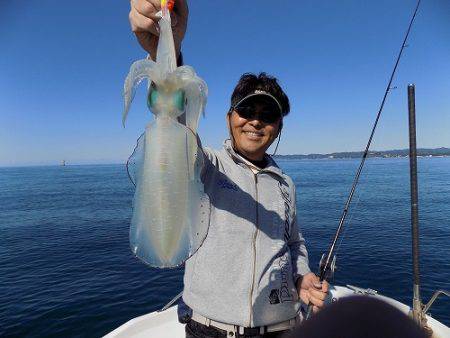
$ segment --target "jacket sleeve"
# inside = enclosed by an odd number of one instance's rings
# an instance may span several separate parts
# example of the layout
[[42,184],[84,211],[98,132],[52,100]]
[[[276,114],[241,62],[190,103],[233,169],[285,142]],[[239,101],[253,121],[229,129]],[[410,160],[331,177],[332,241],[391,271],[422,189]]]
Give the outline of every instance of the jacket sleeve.
[[218,165],[218,159],[216,154],[215,151],[207,147],[203,147],[203,146],[199,137],[197,135],[197,140],[200,152],[200,158],[198,159],[199,163],[200,171],[200,176],[203,183],[205,183],[207,175],[211,169],[211,168],[219,166]]
[[291,224],[290,235],[288,242],[289,250],[290,248],[292,262],[294,282],[297,281],[298,277],[305,275],[307,273],[311,272],[310,267],[309,269],[308,253],[306,249],[305,241],[302,235],[297,221],[296,204],[296,199],[295,186],[293,192],[293,215]]

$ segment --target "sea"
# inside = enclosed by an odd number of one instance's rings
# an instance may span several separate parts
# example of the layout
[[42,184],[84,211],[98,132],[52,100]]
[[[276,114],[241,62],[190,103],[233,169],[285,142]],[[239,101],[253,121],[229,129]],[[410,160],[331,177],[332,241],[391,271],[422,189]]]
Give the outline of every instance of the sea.
[[[132,318],[160,309],[183,289],[183,268],[164,270],[149,268],[132,255],[129,245],[129,227],[134,186],[130,182],[124,165],[69,165],[63,166],[18,167],[0,168],[0,337],[99,337],[111,331]],[[409,165],[407,158],[371,158],[367,161],[353,200],[341,239],[337,247],[337,268],[332,284],[344,285],[348,284],[371,289],[410,305],[412,301],[412,276]],[[334,235],[359,162],[353,159],[293,160],[278,159],[279,166],[292,177],[297,187],[297,211],[302,233],[306,239],[312,269],[316,270],[321,256],[328,248]],[[450,158],[418,158],[421,292],[423,300],[428,301],[435,289],[450,289]],[[431,309],[432,316],[450,327],[450,299],[439,298]]]

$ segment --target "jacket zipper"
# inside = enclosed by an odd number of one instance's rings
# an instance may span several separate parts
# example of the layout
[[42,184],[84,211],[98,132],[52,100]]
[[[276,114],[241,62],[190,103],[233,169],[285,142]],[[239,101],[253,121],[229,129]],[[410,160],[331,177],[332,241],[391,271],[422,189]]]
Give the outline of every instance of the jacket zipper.
[[250,290],[249,301],[249,320],[248,327],[251,327],[252,319],[252,298],[254,287],[255,282],[256,266],[256,240],[259,229],[259,225],[258,198],[258,191],[257,182],[258,184],[257,174],[254,173],[255,185],[255,200],[256,220],[255,225],[256,229],[253,236],[253,240],[252,244],[253,250],[253,265],[252,282]]

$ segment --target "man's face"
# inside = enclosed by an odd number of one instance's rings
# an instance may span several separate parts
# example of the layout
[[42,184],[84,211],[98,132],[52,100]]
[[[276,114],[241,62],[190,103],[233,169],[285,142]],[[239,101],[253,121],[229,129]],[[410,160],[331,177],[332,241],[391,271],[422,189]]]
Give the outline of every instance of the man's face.
[[[234,146],[239,153],[251,160],[258,161],[262,160],[266,151],[277,137],[280,126],[281,120],[279,108],[268,100],[263,98],[256,97],[248,100],[227,115],[232,136],[234,140]],[[273,118],[266,119],[269,113]]]

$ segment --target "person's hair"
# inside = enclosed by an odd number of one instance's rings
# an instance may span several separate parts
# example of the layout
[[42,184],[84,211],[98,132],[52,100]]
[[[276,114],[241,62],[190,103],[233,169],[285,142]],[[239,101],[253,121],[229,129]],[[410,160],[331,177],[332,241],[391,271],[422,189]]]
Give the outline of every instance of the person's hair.
[[280,104],[282,109],[281,114],[284,118],[290,111],[290,106],[289,99],[280,86],[276,78],[265,73],[262,72],[257,75],[252,73],[244,73],[239,80],[232,94],[231,99],[231,108],[235,107],[236,104],[245,97],[256,90],[261,90],[271,94],[277,99]]

